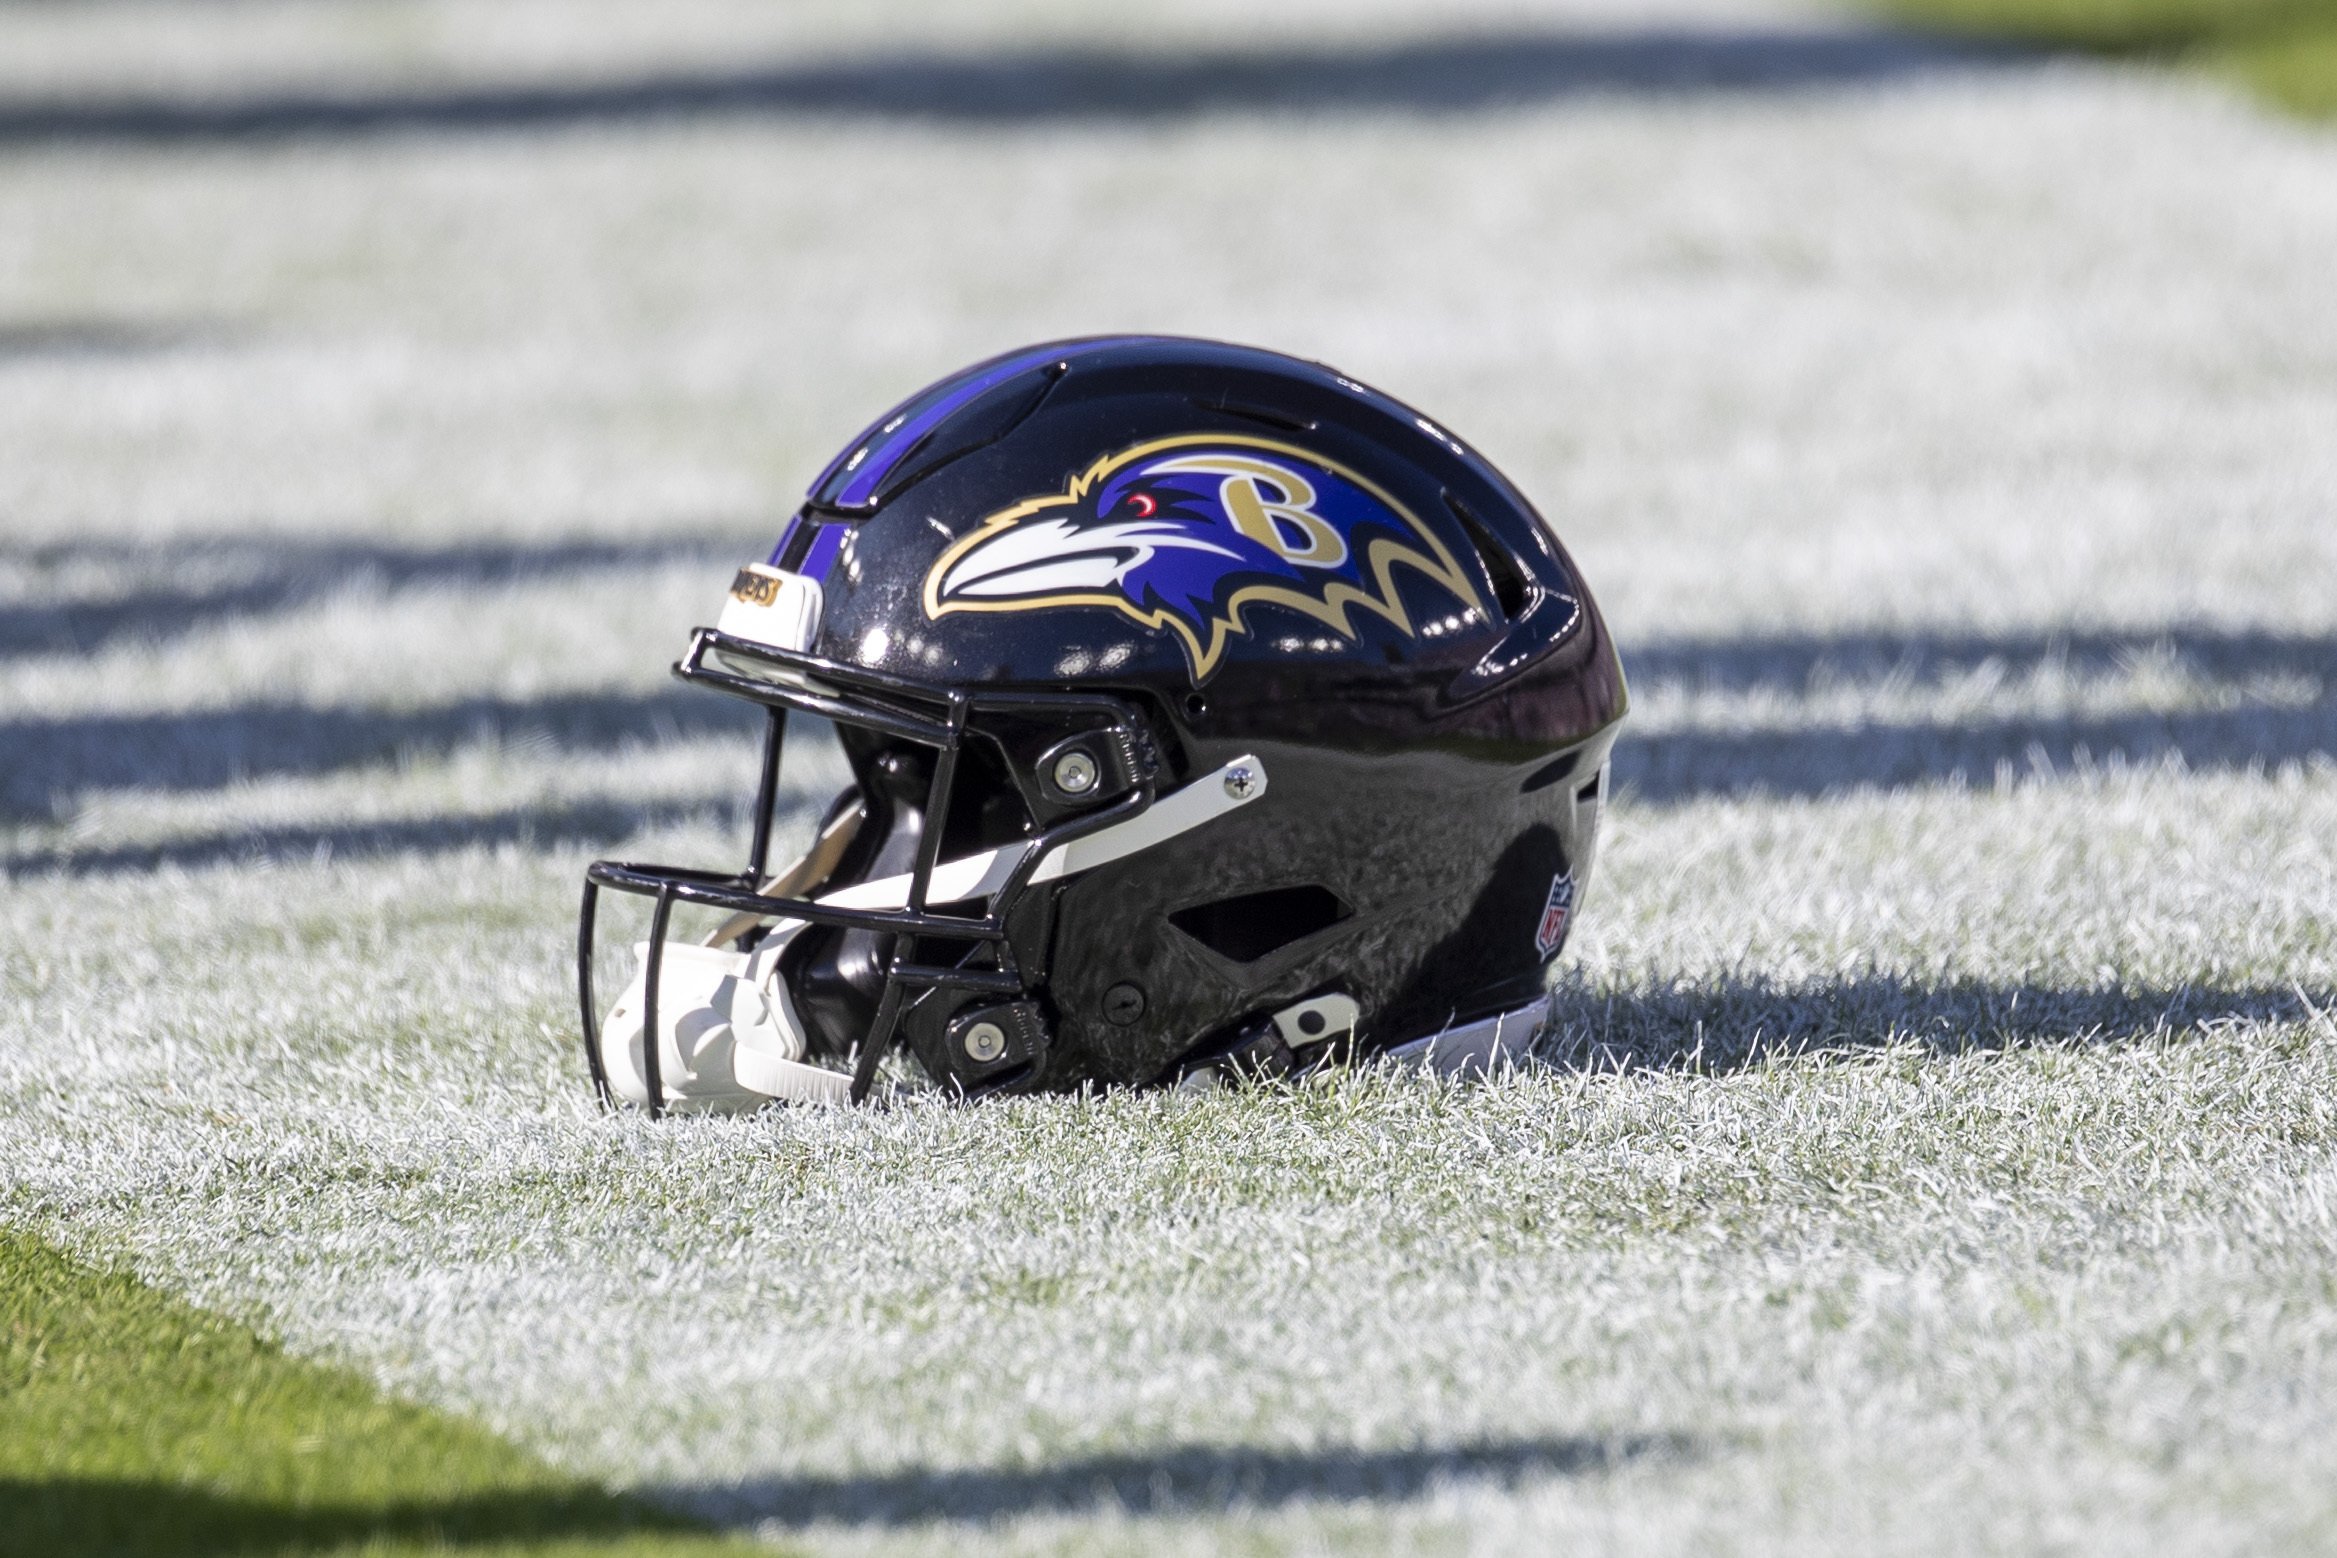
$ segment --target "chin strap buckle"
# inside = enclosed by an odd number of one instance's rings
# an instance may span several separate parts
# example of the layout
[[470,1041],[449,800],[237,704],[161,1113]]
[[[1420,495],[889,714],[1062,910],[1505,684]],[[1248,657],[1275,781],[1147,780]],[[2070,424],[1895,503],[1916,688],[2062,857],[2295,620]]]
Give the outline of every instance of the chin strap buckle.
[[1360,1006],[1350,996],[1333,992],[1311,997],[1245,1023],[1229,1046],[1202,1062],[1189,1066],[1176,1084],[1180,1091],[1206,1091],[1226,1082],[1272,1082],[1311,1070],[1343,1052],[1351,1044],[1360,1016]]
[[1271,1014],[1270,1020],[1283,1043],[1294,1053],[1351,1040],[1360,1018],[1358,1002],[1343,994],[1327,993],[1294,1004]]

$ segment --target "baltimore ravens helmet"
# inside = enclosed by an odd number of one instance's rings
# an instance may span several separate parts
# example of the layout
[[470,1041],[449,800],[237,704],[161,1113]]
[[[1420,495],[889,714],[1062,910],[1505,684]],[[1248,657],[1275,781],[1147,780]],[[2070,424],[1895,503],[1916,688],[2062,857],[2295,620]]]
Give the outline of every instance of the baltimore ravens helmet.
[[[1279,1075],[1387,1051],[1448,1061],[1523,1046],[1545,1013],[1547,979],[1587,889],[1626,685],[1601,615],[1552,529],[1484,458],[1428,417],[1329,368],[1262,350],[1176,337],[1105,337],[1039,345],[982,362],[922,390],[877,421],[826,468],[767,556],[739,570],[714,625],[695,629],[675,675],[768,711],[748,862],[736,873],[602,860],[588,869],[577,943],[587,1062],[601,1099],[660,1109],[737,1109],[930,1084],[969,1096]],[[852,773],[800,860],[769,861],[790,719],[829,722]],[[604,1015],[593,992],[596,911],[605,888],[652,900],[633,975]],[[723,916],[703,941],[673,937],[681,906]]]

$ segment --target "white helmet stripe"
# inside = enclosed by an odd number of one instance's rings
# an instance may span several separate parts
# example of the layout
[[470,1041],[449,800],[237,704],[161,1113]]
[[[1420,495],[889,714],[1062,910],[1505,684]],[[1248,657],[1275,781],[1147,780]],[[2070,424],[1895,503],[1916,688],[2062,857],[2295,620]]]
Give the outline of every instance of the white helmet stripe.
[[1551,999],[1547,995],[1522,1007],[1395,1046],[1384,1054],[1390,1064],[1448,1077],[1491,1073],[1526,1062],[1540,1037],[1551,1013]]
[[[1243,756],[1167,795],[1125,821],[1061,845],[1042,858],[1030,879],[1036,884],[1100,867],[1161,843],[1234,811],[1265,794],[1266,768],[1255,756]],[[956,903],[987,897],[1001,890],[1021,853],[1020,846],[1007,846],[935,864],[927,897],[930,904]],[[911,877],[903,874],[844,887],[818,897],[817,902],[844,908],[877,910],[905,908]]]

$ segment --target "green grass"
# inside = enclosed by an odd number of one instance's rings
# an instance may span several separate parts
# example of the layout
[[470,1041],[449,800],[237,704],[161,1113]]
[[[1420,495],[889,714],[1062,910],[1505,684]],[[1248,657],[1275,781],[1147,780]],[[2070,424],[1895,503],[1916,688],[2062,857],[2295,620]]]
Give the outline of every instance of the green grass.
[[[2329,1552],[2336,1523],[2337,1006],[2337,455],[2336,138],[2240,110],[2172,71],[2051,67],[1705,93],[1563,95],[1514,110],[960,125],[764,118],[219,146],[14,146],[0,181],[0,833],[0,1220],[228,1315],[610,1492],[846,1558],[1522,1552],[1830,1558]],[[1367,1076],[1316,1089],[646,1122],[586,1102],[568,957],[586,858],[736,860],[754,713],[669,686],[679,638],[864,418],[934,373],[1025,339],[1131,326],[1237,335],[1316,354],[1408,396],[1490,452],[1560,525],[1627,651],[1636,704],[1549,1068],[1467,1089]],[[44,92],[362,90],[454,71],[404,52],[434,4],[355,0],[329,7],[0,7],[0,74]],[[914,47],[1049,50],[1075,21],[1098,46],[1264,47],[1247,20],[1361,49],[1429,25],[1385,8],[1018,4],[737,8],[738,27],[805,29],[788,60]],[[658,8],[517,4],[442,35],[465,80],[614,81],[711,57],[643,43],[733,0]],[[423,1473],[371,1496],[207,1469],[51,1465],[75,1436],[28,1427],[43,1476],[273,1511],[215,1549],[412,1537],[320,1513],[500,1497]],[[286,1457],[227,1420],[216,1459],[259,1469]],[[1453,0],[1438,25],[1515,25],[1514,0]]]
[[2209,52],[2207,61],[2213,69],[2240,80],[2271,99],[2301,113],[2324,118],[2337,118],[2337,18],[2309,28],[2230,41]]
[[90,1268],[24,1231],[0,1229],[0,1508],[6,1511],[0,1551],[64,1558],[82,1554],[422,1553],[451,1549],[513,1553],[694,1554],[745,1550],[690,1523],[563,1475],[478,1427],[416,1405],[385,1398],[357,1373],[293,1359],[237,1322],[174,1301],[125,1274]]
[[2337,116],[2337,0],[1880,0],[1885,12],[1918,25],[2120,56],[2163,59],[2203,68],[2236,80],[2292,111],[2319,117]]

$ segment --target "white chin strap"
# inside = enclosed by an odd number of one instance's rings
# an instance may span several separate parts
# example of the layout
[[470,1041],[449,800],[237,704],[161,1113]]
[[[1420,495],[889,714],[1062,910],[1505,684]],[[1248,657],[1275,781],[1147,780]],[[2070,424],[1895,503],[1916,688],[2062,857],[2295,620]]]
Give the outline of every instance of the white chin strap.
[[[776,1099],[797,1102],[845,1102],[851,1085],[847,1074],[808,1062],[805,1029],[778,966],[782,952],[806,922],[774,918],[772,932],[750,953],[670,941],[663,946],[658,1001],[660,1091],[667,1107],[696,1112],[743,1113]],[[1049,881],[1116,861],[1202,825],[1259,798],[1266,790],[1265,766],[1254,757],[1242,757],[1196,779],[1123,822],[1050,850],[1032,871],[1032,883]],[[602,1058],[613,1096],[640,1107],[648,1104],[642,1049],[648,945],[636,944],[637,970],[600,1027]],[[927,901],[939,905],[987,897],[1002,889],[1022,851],[1010,845],[936,864]],[[820,903],[861,910],[905,908],[911,878],[901,875],[843,887],[818,897]],[[774,879],[775,891],[798,893],[793,869]],[[743,929],[735,918],[716,935],[727,942]],[[827,837],[801,865],[812,867]]]
[[[662,950],[658,1006],[660,1089],[666,1106],[683,1111],[733,1113],[754,1109],[777,1099],[799,1102],[845,1102],[851,1079],[841,1072],[808,1063],[804,1026],[778,969],[780,954],[804,925],[785,921],[750,954],[669,941]],[[611,1091],[618,1099],[642,1107],[649,1102],[643,1070],[643,1026],[648,945],[635,947],[639,967],[602,1024],[600,1044]]]

